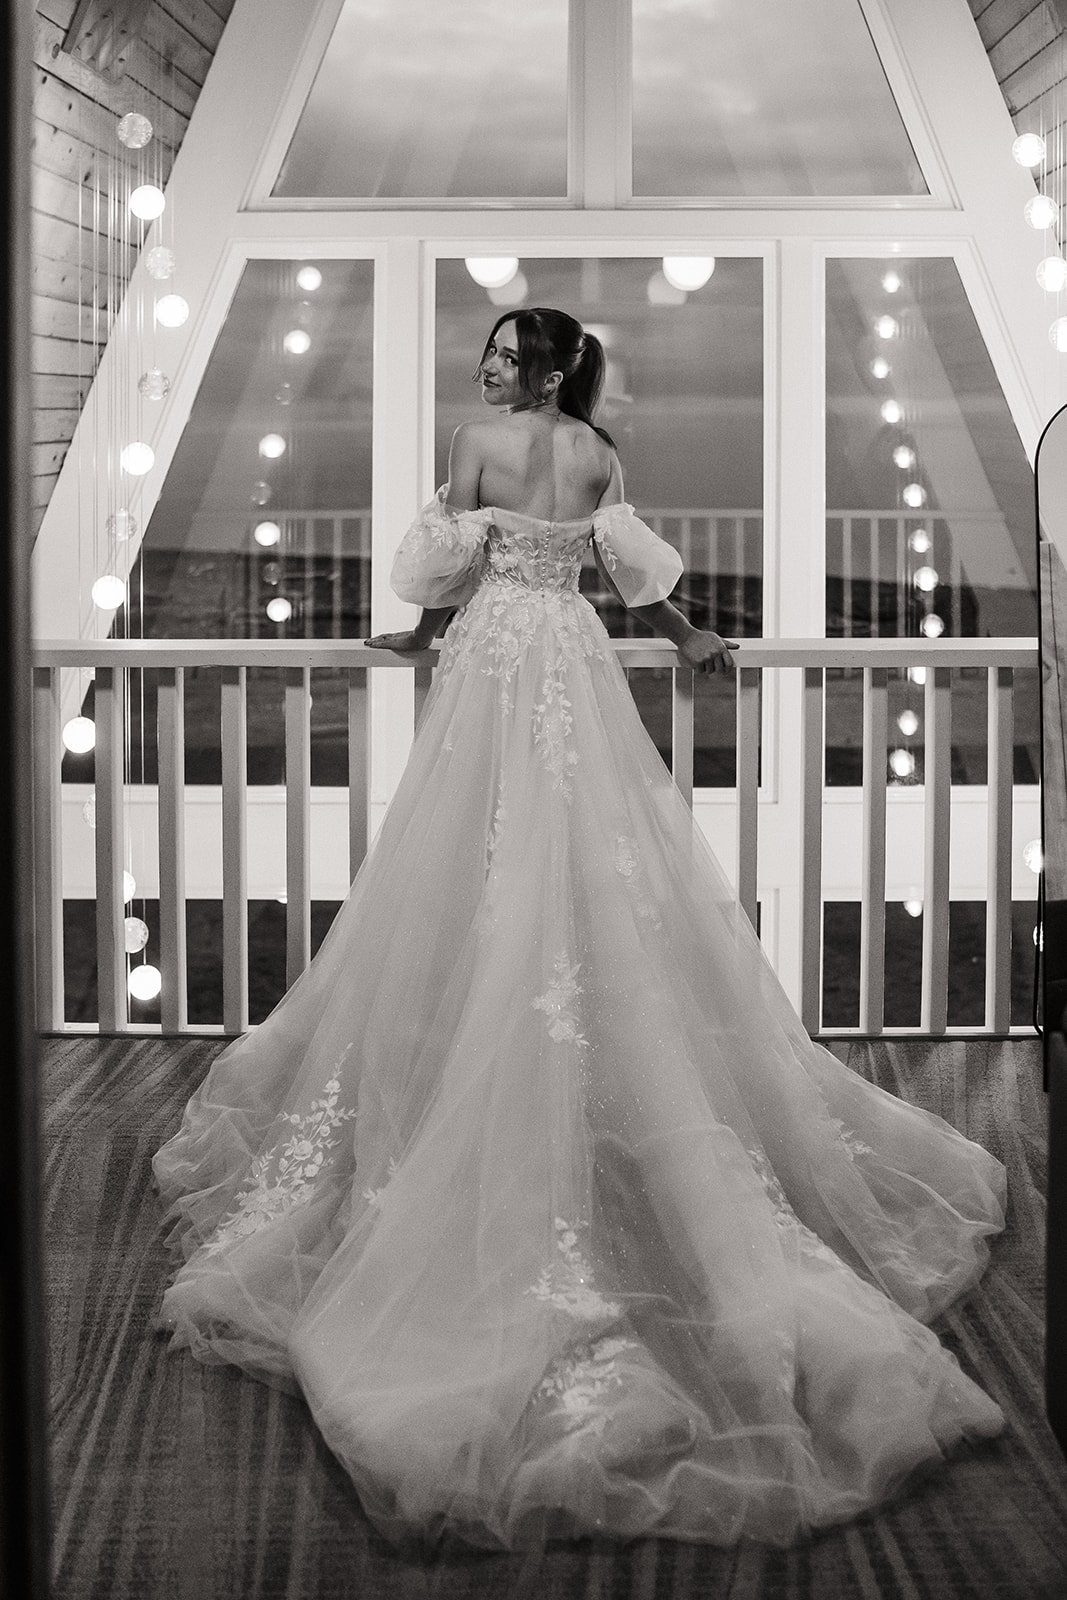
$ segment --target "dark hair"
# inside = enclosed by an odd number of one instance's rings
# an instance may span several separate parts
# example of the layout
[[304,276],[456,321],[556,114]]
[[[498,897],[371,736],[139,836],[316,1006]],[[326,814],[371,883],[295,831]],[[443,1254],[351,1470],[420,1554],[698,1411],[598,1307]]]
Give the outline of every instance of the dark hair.
[[518,341],[518,368],[520,385],[535,403],[543,401],[543,385],[551,372],[560,371],[564,375],[556,396],[562,412],[586,423],[612,448],[617,448],[609,433],[593,421],[603,386],[605,370],[604,350],[598,338],[584,330],[578,321],[564,312],[544,307],[525,307],[503,313],[493,325],[479,361],[479,371],[498,329],[507,322],[515,321]]

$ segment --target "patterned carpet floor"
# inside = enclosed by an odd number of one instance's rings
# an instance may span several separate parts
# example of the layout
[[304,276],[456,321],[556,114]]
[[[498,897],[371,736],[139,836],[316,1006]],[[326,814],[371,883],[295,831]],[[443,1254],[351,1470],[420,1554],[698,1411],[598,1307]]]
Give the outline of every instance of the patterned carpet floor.
[[994,1151],[1009,1166],[1010,1222],[981,1286],[943,1318],[937,1329],[965,1367],[1005,1409],[1009,1428],[998,1441],[959,1455],[889,1508],[785,1552],[748,1544],[731,1551],[652,1540],[626,1545],[586,1540],[528,1559],[450,1551],[435,1556],[396,1553],[368,1528],[349,1481],[321,1441],[302,1403],[226,1368],[203,1367],[150,1331],[167,1271],[149,1173],[150,1155],[177,1126],[182,1106],[221,1045],[205,1040],[103,1040],[67,1037],[44,1040],[46,1283],[50,1315],[54,1600],[407,1600],[411,1597],[535,1597],[539,1600],[981,1600],[1063,1600],[1067,1593],[1067,1465],[1042,1417],[1045,1112],[1037,1042],[835,1046],[858,1071],[943,1116]]

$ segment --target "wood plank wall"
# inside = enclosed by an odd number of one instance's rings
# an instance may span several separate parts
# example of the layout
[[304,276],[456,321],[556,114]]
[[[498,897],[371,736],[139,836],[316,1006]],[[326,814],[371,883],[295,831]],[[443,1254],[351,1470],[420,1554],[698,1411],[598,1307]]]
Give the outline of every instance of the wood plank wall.
[[117,118],[132,109],[148,116],[157,131],[143,158],[146,179],[165,184],[235,0],[150,0],[123,76],[113,83],[61,49],[77,0],[37,0],[34,27],[34,119],[32,149],[33,255],[31,316],[34,393],[33,445],[34,533],[40,524],[77,421],[130,266],[134,244],[108,243],[108,215],[117,166],[124,153],[116,138]]
[[1049,144],[1049,157],[1044,180],[1045,189],[1063,205],[1067,198],[1067,17],[1067,0],[967,0],[1009,110],[1020,132],[1040,132]]

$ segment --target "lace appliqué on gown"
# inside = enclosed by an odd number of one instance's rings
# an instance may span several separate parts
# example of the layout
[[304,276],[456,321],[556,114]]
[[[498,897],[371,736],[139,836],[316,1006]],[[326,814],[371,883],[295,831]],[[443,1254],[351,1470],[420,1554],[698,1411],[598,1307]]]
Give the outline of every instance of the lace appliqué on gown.
[[652,927],[658,928],[663,925],[655,902],[647,892],[639,848],[636,841],[628,835],[616,833],[613,840],[613,850],[615,870],[625,883],[630,893],[637,914],[651,923]]
[[608,1396],[624,1382],[618,1359],[627,1352],[639,1348],[636,1341],[623,1335],[604,1337],[558,1358],[552,1363],[535,1392],[535,1401],[557,1405],[568,1433],[580,1431],[599,1437],[603,1432],[612,1413]]
[[555,1225],[558,1257],[543,1269],[536,1283],[526,1290],[526,1294],[555,1308],[581,1324],[609,1325],[621,1316],[623,1308],[617,1303],[606,1299],[595,1287],[592,1270],[578,1246],[577,1230],[563,1218],[555,1218]]
[[289,1137],[256,1157],[250,1170],[250,1185],[235,1197],[235,1207],[204,1247],[207,1253],[215,1253],[233,1241],[252,1235],[275,1219],[307,1203],[329,1159],[329,1153],[341,1144],[336,1131],[356,1114],[355,1108],[339,1109],[340,1081],[335,1075],[325,1083],[325,1098],[313,1100],[306,1115],[291,1113],[286,1119],[293,1127]]
[[544,1013],[547,1019],[547,1030],[553,1041],[574,1043],[580,1051],[588,1048],[589,1042],[582,1032],[575,1001],[584,991],[577,981],[581,963],[570,961],[566,952],[561,952],[556,958],[553,966],[554,980],[544,992],[531,1001],[531,1007]]

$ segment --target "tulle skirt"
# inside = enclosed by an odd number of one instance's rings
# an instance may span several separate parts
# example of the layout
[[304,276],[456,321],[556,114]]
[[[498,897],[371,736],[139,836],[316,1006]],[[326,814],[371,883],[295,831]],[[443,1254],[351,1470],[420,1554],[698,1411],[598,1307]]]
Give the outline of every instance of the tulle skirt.
[[602,625],[583,598],[487,582],[452,625],[406,770],[372,849],[316,958],[266,1021],[220,1054],[153,1166],[182,1261],[159,1314],[175,1345],[303,1393],[318,1427],[352,1478],[365,1511],[387,1535],[453,1533],[476,1545],[510,1549],[591,1531],[729,1543],[743,1537],[783,1543],[876,1504],[962,1439],[995,1435],[1002,1415],[924,1325],[981,1275],[989,1236],[1004,1224],[1002,1166],[942,1121],[869,1085],[808,1038],[642,725]]

